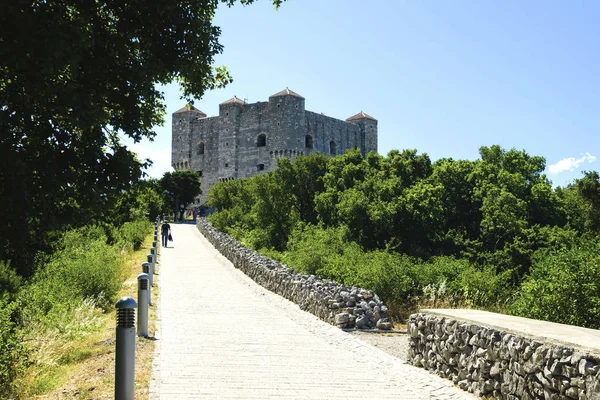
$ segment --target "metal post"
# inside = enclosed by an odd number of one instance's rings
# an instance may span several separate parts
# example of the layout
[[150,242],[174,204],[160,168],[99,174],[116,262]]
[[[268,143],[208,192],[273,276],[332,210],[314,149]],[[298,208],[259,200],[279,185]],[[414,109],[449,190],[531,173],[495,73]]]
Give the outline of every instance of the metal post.
[[154,241],[158,241],[158,237],[157,233],[155,233],[153,239]]
[[115,372],[115,400],[134,400],[135,366],[135,309],[137,305],[134,299],[130,297],[123,297],[116,302],[117,314],[116,341]]
[[142,267],[143,273],[147,274],[149,277],[148,296],[148,305],[152,305],[151,287],[152,285],[152,276],[150,273],[151,268],[151,264],[147,262],[143,262],[145,263],[142,263]]
[[158,250],[157,241],[153,241],[152,246],[154,248],[157,250],[157,254],[158,254]]
[[138,304],[137,335],[139,336],[148,337],[148,317],[149,295],[149,277],[147,273],[142,273],[137,276],[138,282]]
[[154,260],[155,258],[153,253],[147,255],[147,261],[150,265],[150,273],[149,271],[150,279],[150,284],[153,285],[154,266]]
[[153,257],[152,264],[152,268],[153,274],[156,268],[157,256],[156,247],[152,247],[150,250],[150,254],[151,253]]

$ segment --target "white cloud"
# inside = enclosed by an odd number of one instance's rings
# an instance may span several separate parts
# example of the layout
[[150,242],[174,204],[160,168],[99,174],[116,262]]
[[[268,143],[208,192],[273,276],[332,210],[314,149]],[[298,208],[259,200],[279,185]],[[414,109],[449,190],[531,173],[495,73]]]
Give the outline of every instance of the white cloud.
[[549,172],[552,174],[558,174],[567,171],[572,171],[579,166],[587,161],[589,163],[596,161],[596,157],[591,155],[591,154],[587,152],[578,159],[572,157],[566,158],[561,159],[556,163],[548,167]]

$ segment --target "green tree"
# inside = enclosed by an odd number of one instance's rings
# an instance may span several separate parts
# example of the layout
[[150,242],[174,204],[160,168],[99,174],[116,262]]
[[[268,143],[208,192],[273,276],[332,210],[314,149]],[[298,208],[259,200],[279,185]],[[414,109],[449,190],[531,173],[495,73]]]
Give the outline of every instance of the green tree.
[[174,211],[174,215],[179,215],[180,220],[183,218],[184,208],[193,202],[198,195],[202,193],[198,174],[192,171],[177,171],[165,173],[161,179],[159,185],[163,191],[164,199],[167,209],[170,205]]
[[587,206],[586,209],[585,229],[595,235],[600,234],[600,175],[595,171],[584,171],[584,177],[576,181],[577,191]]
[[127,222],[142,219],[152,221],[160,214],[163,213],[165,206],[165,200],[163,194],[163,189],[161,188],[157,179],[141,180],[134,184],[129,190],[125,191],[114,197],[114,204],[111,208],[111,212],[104,216],[103,220],[108,222],[116,226],[120,226]]
[[[93,1],[33,1],[17,0],[0,6],[0,208],[5,216],[0,234],[0,259],[13,259],[13,264],[21,274],[28,274],[31,258],[37,249],[49,248],[49,231],[80,225],[98,217],[108,206],[110,196],[125,190],[140,177],[144,163],[136,159],[133,153],[119,142],[119,132],[137,141],[155,136],[152,127],[163,123],[165,111],[164,96],[157,85],[178,81],[187,100],[200,97],[208,90],[222,87],[232,80],[225,67],[213,67],[214,57],[224,50],[218,40],[221,30],[211,23],[218,5],[233,6],[236,0],[169,0],[159,3],[148,0],[128,2]],[[250,4],[255,0],[239,0],[240,4]],[[272,0],[277,7],[283,0]]]
[[302,221],[317,224],[317,214],[315,210],[315,196],[324,190],[324,186],[322,178],[326,171],[328,159],[323,153],[317,153],[312,155],[299,157],[293,162],[286,158],[281,158],[277,160],[277,168],[275,172],[281,180],[281,184],[285,186],[290,193],[294,197],[293,205]]

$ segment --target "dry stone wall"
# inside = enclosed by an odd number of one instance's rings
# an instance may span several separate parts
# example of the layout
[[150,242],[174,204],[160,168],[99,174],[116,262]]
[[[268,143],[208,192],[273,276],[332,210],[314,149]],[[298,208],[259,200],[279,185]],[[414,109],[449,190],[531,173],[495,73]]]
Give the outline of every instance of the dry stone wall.
[[416,366],[422,367],[452,381],[461,388],[477,395],[505,399],[600,399],[600,361],[598,357],[582,350],[564,345],[545,343],[535,339],[442,316],[426,314],[414,314],[409,318],[408,331],[410,337],[409,362]]
[[276,293],[297,304],[303,310],[311,313],[323,320],[341,328],[376,329],[387,330],[393,328],[388,319],[388,312],[387,308],[377,295],[371,291],[356,287],[350,287],[313,275],[298,274],[286,266],[261,255],[257,252],[247,248],[230,236],[218,231],[204,218],[198,218],[197,227],[200,231],[215,247],[219,252],[232,262],[234,266],[242,271],[256,282],[272,292]]

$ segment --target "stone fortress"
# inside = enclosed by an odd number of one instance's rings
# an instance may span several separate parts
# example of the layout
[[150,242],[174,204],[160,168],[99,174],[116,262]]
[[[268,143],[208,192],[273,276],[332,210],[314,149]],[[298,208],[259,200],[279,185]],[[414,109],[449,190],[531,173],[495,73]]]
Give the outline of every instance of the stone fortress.
[[197,200],[199,204],[207,200],[210,187],[220,181],[248,177],[275,169],[277,158],[286,157],[291,159],[316,152],[332,155],[343,154],[347,149],[358,148],[364,156],[371,151],[377,151],[377,120],[362,112],[348,118],[344,121],[313,112],[305,110],[305,98],[287,88],[271,96],[267,102],[248,103],[236,97],[219,104],[219,116],[211,117],[193,107],[185,107],[175,112],[172,117],[172,165],[175,170],[195,170],[201,178],[202,193]]

